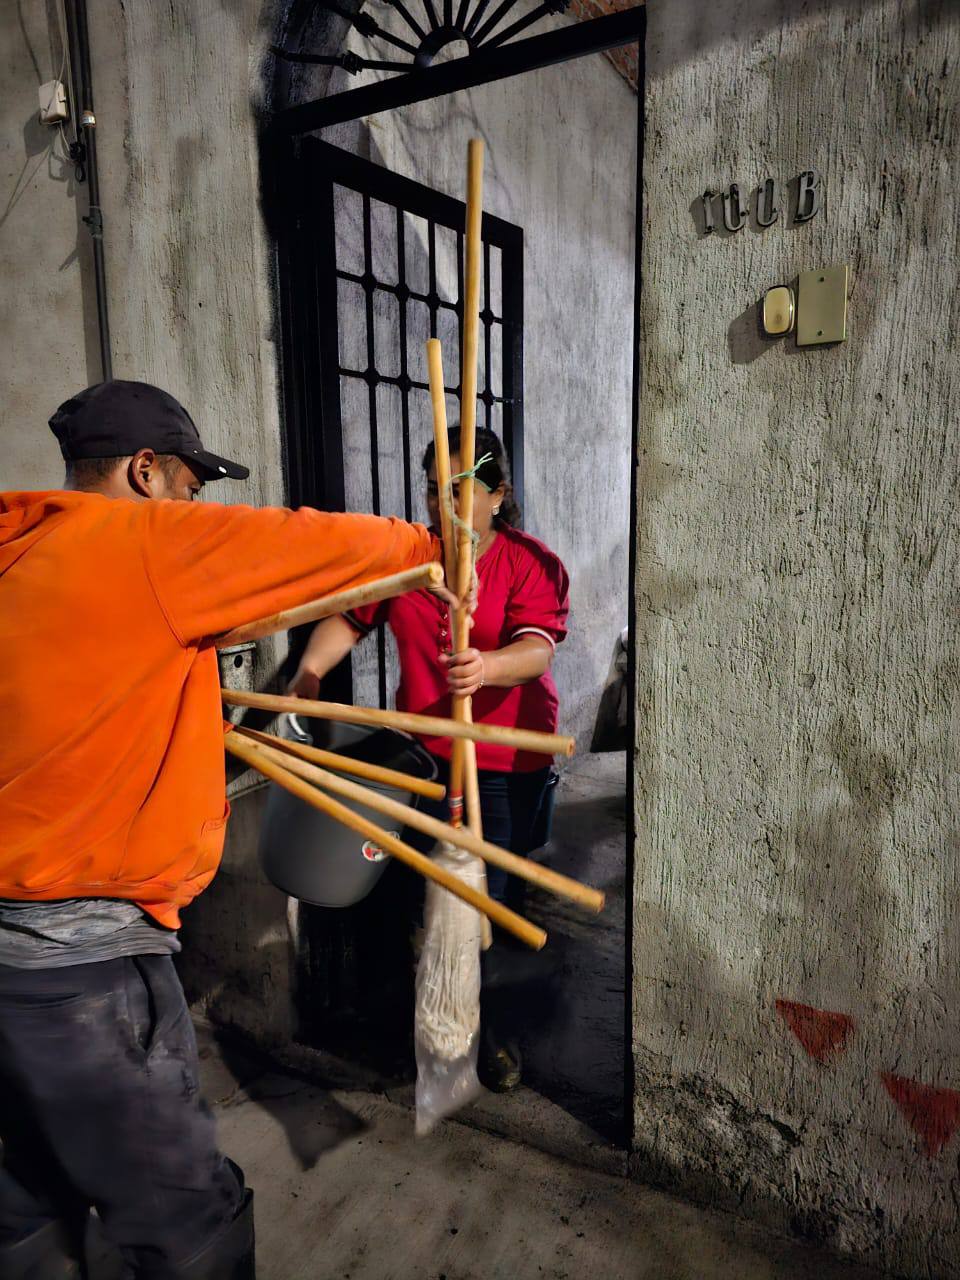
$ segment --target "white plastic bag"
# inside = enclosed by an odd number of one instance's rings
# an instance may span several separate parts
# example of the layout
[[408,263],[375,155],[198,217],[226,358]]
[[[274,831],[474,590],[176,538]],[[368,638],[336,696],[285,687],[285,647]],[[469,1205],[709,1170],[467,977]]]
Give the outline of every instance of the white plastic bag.
[[[480,1023],[480,913],[434,882],[427,881],[425,908],[425,938],[416,976],[415,1047],[417,1066],[416,1103],[416,1132],[420,1137],[430,1132],[438,1121],[470,1102],[482,1091],[476,1071]],[[432,859],[472,887],[481,889],[484,881],[484,863],[460,849],[443,842]]]

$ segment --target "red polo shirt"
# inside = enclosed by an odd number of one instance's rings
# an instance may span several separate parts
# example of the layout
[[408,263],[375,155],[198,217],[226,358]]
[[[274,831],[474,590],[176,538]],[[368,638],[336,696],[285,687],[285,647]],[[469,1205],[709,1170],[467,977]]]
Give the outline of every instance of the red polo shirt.
[[[470,645],[481,651],[499,650],[527,632],[543,636],[554,648],[565,636],[568,611],[568,577],[561,560],[538,540],[518,530],[504,526],[478,562],[479,596]],[[438,662],[439,655],[451,651],[451,627],[447,606],[431,593],[419,591],[348,613],[345,617],[364,636],[381,623],[389,623],[397,641],[401,674],[395,702],[399,710],[448,717],[452,709],[444,669]],[[537,679],[512,688],[483,687],[472,696],[474,721],[555,733],[557,728],[558,696],[550,671]],[[549,756],[481,743],[476,745],[479,769],[524,772],[544,768]],[[423,743],[434,755],[449,759],[452,748],[449,738],[422,738]]]

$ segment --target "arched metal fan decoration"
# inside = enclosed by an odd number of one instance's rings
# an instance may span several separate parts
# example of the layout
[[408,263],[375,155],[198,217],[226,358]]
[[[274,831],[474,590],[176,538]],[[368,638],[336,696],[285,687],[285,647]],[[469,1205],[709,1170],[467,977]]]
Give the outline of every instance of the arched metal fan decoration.
[[[370,14],[363,11],[352,13],[327,0],[323,7],[349,22],[359,34],[373,42],[383,42],[407,55],[406,60],[366,58],[351,51],[333,55],[290,52],[273,46],[271,52],[289,62],[337,66],[352,74],[365,70],[408,72],[428,68],[442,49],[453,42],[466,42],[470,55],[502,45],[547,16],[566,12],[571,0],[545,0],[514,20],[508,21],[521,0],[502,0],[492,8],[493,0],[396,0],[385,0],[407,30],[404,36],[387,29]],[[410,11],[414,6],[423,12],[420,19]]]

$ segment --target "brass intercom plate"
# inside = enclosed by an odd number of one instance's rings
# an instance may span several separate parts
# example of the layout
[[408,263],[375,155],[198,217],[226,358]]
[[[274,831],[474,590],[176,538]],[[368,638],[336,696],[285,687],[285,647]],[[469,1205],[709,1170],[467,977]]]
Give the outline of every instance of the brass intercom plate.
[[802,346],[841,342],[846,339],[846,322],[848,267],[842,266],[802,272],[799,276],[796,312],[797,345]]

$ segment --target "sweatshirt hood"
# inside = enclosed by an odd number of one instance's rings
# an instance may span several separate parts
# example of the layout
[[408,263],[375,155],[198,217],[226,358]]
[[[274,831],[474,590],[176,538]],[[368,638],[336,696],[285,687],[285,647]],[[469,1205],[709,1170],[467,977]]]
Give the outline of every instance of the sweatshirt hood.
[[0,577],[27,551],[57,527],[82,505],[110,500],[101,495],[60,490],[53,491],[0,493]]

